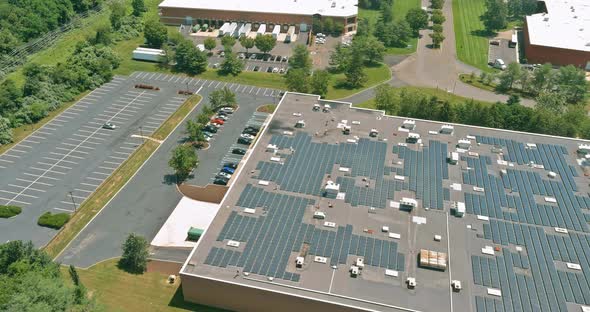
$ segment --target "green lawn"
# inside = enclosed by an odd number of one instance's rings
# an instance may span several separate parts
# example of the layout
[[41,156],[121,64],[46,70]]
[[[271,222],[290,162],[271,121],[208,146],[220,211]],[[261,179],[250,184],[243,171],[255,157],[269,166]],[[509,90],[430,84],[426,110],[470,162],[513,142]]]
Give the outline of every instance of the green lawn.
[[[425,95],[430,96],[435,96],[439,99],[444,101],[448,101],[452,104],[457,103],[462,103],[471,99],[463,97],[450,93],[444,91],[439,89],[419,87],[403,87],[395,89],[399,92],[401,92],[404,90],[412,92],[418,92]],[[353,106],[365,108],[375,109],[374,99],[369,100],[355,105]],[[479,101],[475,101],[484,104],[493,104],[489,102]]]
[[488,34],[486,34],[484,26],[479,18],[485,11],[485,0],[453,0],[454,29],[456,37],[456,49],[459,60],[485,71],[491,72],[493,70],[487,66],[488,50]]
[[[408,11],[413,8],[421,8],[421,0],[395,0],[392,8],[394,17],[396,19],[405,19],[405,16]],[[371,10],[363,9],[359,8],[358,17],[368,19],[372,29],[374,29],[374,26],[380,15],[380,12],[377,10]],[[407,48],[387,48],[387,54],[410,54],[416,51],[416,49],[418,38],[412,38],[408,44],[411,47]]]
[[[96,297],[99,304],[103,306],[105,311],[139,312],[148,311],[171,312],[189,311],[206,312],[219,312],[223,310],[185,302],[182,293],[179,281],[172,285],[167,282],[168,275],[157,272],[149,272],[139,275],[127,273],[117,267],[117,259],[112,259],[97,264],[88,269],[77,269],[78,274],[82,283],[88,290],[91,295]],[[70,280],[67,266],[62,266],[61,271],[64,279]]]
[[326,98],[329,99],[339,99],[347,97],[361,91],[365,89],[376,85],[388,80],[391,78],[391,72],[387,66],[383,64],[380,64],[377,66],[365,68],[368,80],[363,87],[354,89],[350,89],[345,87],[340,87],[345,78],[344,79],[344,74],[340,74],[332,75],[331,81]]

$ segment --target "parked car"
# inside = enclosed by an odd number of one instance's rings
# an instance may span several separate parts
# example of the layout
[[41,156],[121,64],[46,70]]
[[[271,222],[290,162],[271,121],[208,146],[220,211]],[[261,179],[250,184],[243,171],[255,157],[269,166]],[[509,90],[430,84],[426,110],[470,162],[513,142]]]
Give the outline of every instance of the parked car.
[[215,178],[213,182],[213,184],[220,185],[225,185],[223,186],[227,185],[227,184],[229,180],[219,178]]
[[244,133],[243,133],[239,136],[242,138],[244,138],[252,140],[254,139],[254,136],[250,134]]
[[234,111],[235,110],[231,107],[223,107],[219,109],[219,111],[227,114],[232,114]]
[[288,61],[288,57],[287,56],[283,56],[281,60],[283,62],[287,62]]
[[254,72],[258,72],[260,69],[260,67],[259,66],[255,66],[253,69]]
[[222,125],[224,124],[224,120],[216,118],[215,118],[211,120],[212,123],[216,123],[217,124]]
[[115,130],[117,128],[114,124],[110,122],[105,122],[107,123],[103,124],[102,128],[110,130]]
[[224,166],[225,167],[229,167],[233,169],[237,169],[238,165],[237,164],[232,162],[227,162],[229,163],[225,163]]
[[272,73],[278,73],[279,72],[279,68],[277,67],[275,67],[272,69]]
[[217,68],[221,65],[219,63],[215,63],[211,66],[215,69]]
[[240,53],[239,55],[238,53],[238,58],[241,59],[245,59],[245,54],[244,53]]
[[216,115],[212,118],[216,119],[220,119],[224,121],[227,121],[228,120],[228,116],[224,114],[223,114],[220,113]]
[[222,126],[219,124],[210,122],[206,125],[210,125],[213,126],[217,128],[219,128]]
[[257,55],[254,53],[250,55],[249,59],[252,60],[256,59]]
[[222,172],[228,173],[229,174],[233,174],[235,171],[236,170],[230,167],[223,167],[221,171]]
[[266,71],[268,73],[272,73],[273,69],[272,67],[268,67]]
[[253,142],[251,141],[253,140],[245,138],[241,137],[239,139],[238,137],[237,143],[240,144],[249,145]]
[[213,137],[213,133],[206,131],[204,131],[202,132],[204,136],[209,138]]
[[493,67],[501,70],[505,70],[507,67],[505,63],[502,59],[496,59],[494,62]]
[[235,148],[232,150],[232,154],[243,155],[247,154],[246,153],[246,150],[242,148]]
[[217,127],[216,127],[212,125],[208,125],[206,126],[201,130],[212,133],[217,133],[218,130]]
[[244,129],[242,132],[242,134],[247,134],[255,136],[257,133],[258,135],[258,131],[253,129]]
[[282,67],[279,71],[279,74],[284,74],[285,73],[285,69],[283,68]]
[[215,177],[227,178],[225,179],[230,179],[232,175],[228,173],[224,172],[219,172],[217,176]]

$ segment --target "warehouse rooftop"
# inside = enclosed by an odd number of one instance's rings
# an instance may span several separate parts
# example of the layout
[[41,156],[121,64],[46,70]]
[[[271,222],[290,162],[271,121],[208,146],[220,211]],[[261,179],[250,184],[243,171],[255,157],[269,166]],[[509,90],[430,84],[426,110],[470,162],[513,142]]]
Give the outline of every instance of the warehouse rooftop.
[[158,6],[161,8],[181,8],[211,10],[226,11],[234,11],[264,13],[281,14],[303,15],[307,16],[317,14],[324,16],[339,17],[348,17],[357,15],[358,10],[357,6],[358,0],[293,0],[287,1],[265,0],[247,0],[249,1],[237,0],[211,1],[207,0],[165,0]]
[[[577,152],[590,152],[590,146],[584,147],[578,140],[388,116],[379,111],[353,108],[347,103],[319,100],[317,96],[287,93],[281,101],[273,117],[242,165],[216,216],[181,270],[184,274],[351,306],[361,310],[396,311],[447,311],[453,306],[453,311],[522,311],[530,307],[533,311],[566,311],[570,307],[590,304],[590,203],[588,179],[584,174],[585,158]],[[463,290],[454,293],[451,288],[452,279],[462,282]],[[405,282],[413,277],[418,285],[410,290]],[[430,254],[428,261],[418,257]]]
[[590,52],[590,3],[586,0],[544,0],[548,12],[526,16],[526,20],[531,44],[535,45]]

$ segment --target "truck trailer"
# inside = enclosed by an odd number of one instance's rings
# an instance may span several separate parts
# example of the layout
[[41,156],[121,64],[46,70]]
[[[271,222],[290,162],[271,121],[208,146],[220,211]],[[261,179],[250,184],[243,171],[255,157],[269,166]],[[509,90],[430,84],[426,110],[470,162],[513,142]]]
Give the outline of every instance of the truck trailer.
[[287,34],[285,39],[285,43],[290,43],[292,41],[295,34],[295,26],[290,26],[288,29]]

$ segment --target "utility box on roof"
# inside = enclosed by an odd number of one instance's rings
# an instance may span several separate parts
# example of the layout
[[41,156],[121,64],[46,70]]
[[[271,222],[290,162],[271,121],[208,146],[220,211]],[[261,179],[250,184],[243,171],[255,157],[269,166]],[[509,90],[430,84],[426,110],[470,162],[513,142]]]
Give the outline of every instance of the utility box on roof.
[[457,147],[458,147],[462,149],[469,149],[471,146],[471,141],[467,139],[459,139],[458,142]]
[[328,180],[324,188],[325,193],[327,197],[331,197],[335,196],[339,193],[339,189],[340,185],[333,182],[334,181]]
[[420,139],[420,134],[416,133],[408,133],[408,135],[406,141],[408,143],[417,143]]
[[191,227],[188,232],[187,237],[188,235],[188,240],[195,241],[197,241],[201,236],[204,232],[204,230],[198,228],[192,227]]
[[447,254],[442,252],[437,252],[429,250],[421,249],[419,255],[419,263],[420,267],[421,267],[445,271],[447,267]]
[[373,130],[372,128],[369,134],[370,137],[377,137],[379,132],[378,130],[373,128]]
[[402,198],[402,199],[400,202],[400,209],[411,211],[413,209],[417,207],[417,202],[415,199],[407,198]]
[[450,125],[442,125],[441,128],[440,133],[443,134],[453,134],[454,130],[454,126]]
[[405,120],[402,125],[403,128],[411,130],[414,130],[416,126],[415,120],[411,120],[407,119],[409,120]]
[[456,152],[450,152],[449,155],[448,160],[449,164],[456,165],[458,163],[459,159],[459,154]]

